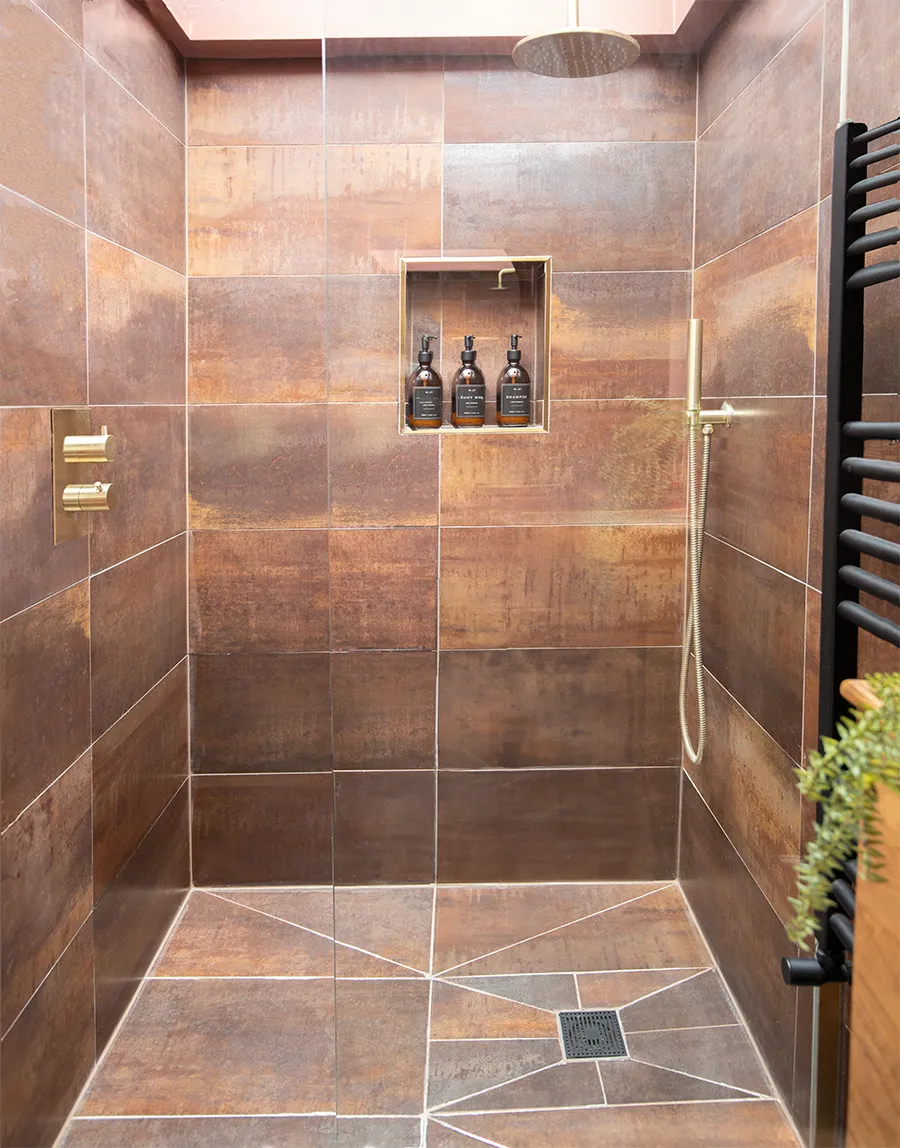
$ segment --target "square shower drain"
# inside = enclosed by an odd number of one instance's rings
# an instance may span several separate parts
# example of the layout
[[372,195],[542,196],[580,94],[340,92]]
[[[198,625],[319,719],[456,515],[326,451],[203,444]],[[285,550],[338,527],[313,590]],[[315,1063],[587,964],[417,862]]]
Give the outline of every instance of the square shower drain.
[[615,1010],[584,1010],[559,1013],[564,1050],[566,1059],[605,1058],[628,1056],[619,1017]]

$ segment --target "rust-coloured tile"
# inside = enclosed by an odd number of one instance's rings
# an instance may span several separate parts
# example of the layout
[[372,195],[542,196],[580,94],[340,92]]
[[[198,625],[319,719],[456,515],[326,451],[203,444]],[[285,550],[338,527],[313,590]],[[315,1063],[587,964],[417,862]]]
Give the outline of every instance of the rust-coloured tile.
[[280,147],[205,147],[188,149],[188,241],[190,270],[193,275],[321,274],[325,271],[324,149],[316,146],[288,146]]
[[434,823],[435,787],[433,771],[404,771],[391,772],[345,771],[335,776],[335,812],[334,845],[335,882],[341,884],[430,882],[434,880]]
[[[604,883],[573,885],[557,884],[439,887],[437,891],[435,935],[435,970],[448,970],[478,957],[617,905],[653,890],[654,884]],[[516,991],[511,998],[542,1007],[552,1007],[544,999]],[[498,995],[508,995],[508,990],[497,988]]]
[[[300,277],[191,278],[189,286],[189,356],[188,379],[190,402],[202,403],[253,402],[317,402],[326,399],[325,310],[325,281],[321,276],[307,275]],[[396,349],[392,342],[392,367],[396,360]],[[396,327],[396,302],[394,298],[393,323]],[[329,312],[329,331],[333,319]]]
[[720,969],[782,1093],[791,1094],[796,993],[782,982],[779,959],[792,953],[781,922],[687,778],[683,789],[682,814],[681,883],[687,899],[711,947]]
[[[818,200],[818,172],[823,13],[819,11],[762,73],[753,80],[697,142],[697,159],[695,260],[698,266],[810,206]],[[790,118],[792,145],[790,161],[785,163],[782,140],[785,117]]]
[[444,652],[441,656],[439,766],[463,769],[619,765],[675,765],[680,761],[676,734],[678,650],[646,648],[598,650],[523,650]]
[[336,1097],[337,1111],[343,1115],[418,1114],[422,1109],[426,1056],[429,985],[425,980],[382,980],[368,981],[339,980],[328,988],[335,993],[335,1057],[338,1075]]
[[682,1148],[686,1144],[707,1144],[722,1148],[744,1148],[748,1145],[764,1145],[768,1148],[798,1148],[796,1139],[778,1103],[751,1101],[745,1103],[730,1101],[722,1103],[645,1105],[498,1115],[453,1115],[453,1124],[481,1139],[488,1137],[510,1148],[556,1148],[563,1143],[568,1148],[593,1148],[602,1143],[616,1144],[618,1148],[641,1148],[650,1142],[657,1148]]
[[0,411],[0,485],[5,492],[0,508],[0,551],[3,555],[3,577],[0,581],[0,619],[11,615],[85,577],[88,572],[88,538],[83,536],[58,546],[53,545],[52,510],[52,471],[50,453],[50,411],[42,408],[7,408]]
[[[337,940],[403,965],[406,969],[394,967],[385,975],[406,976],[412,970],[428,973],[431,950],[433,887],[429,886],[398,888],[334,888],[334,935]],[[336,952],[337,976],[355,975],[350,970],[355,955],[351,949],[339,947]]]
[[322,60],[304,59],[189,60],[187,64],[188,141],[191,145],[318,144],[323,140],[322,101]]
[[711,537],[706,538],[702,584],[704,607],[704,652],[707,669],[794,760],[799,758],[802,718],[805,591],[802,584]]
[[409,1145],[418,1144],[421,1133],[421,1122],[419,1117],[382,1117],[374,1116],[359,1118],[343,1117],[339,1114],[336,1120],[337,1134],[336,1148],[368,1148],[369,1145],[376,1144],[381,1148],[405,1148]]
[[153,22],[146,6],[135,5],[128,0],[92,0],[84,6],[84,49],[113,76],[180,139],[184,140],[185,118],[184,66],[180,55]]
[[[336,1124],[334,1116],[228,1116],[218,1117],[76,1119],[72,1122],[59,1148],[121,1148],[125,1142],[133,1148],[213,1148],[318,1148],[332,1142]],[[397,1148],[406,1148],[404,1140],[397,1144]]]
[[804,764],[809,751],[820,748],[818,711],[819,705],[819,688],[821,613],[822,607],[821,593],[807,586],[806,595],[806,616],[802,753]]
[[[817,282],[815,349],[815,394],[824,396],[827,391],[827,366],[828,320],[830,301],[830,257],[832,217],[831,208],[832,201],[830,195],[819,204]],[[865,359],[864,361],[864,392],[865,388]]]
[[736,421],[743,433],[736,436],[727,431],[715,436],[711,453],[710,488],[706,526],[708,532],[801,580],[806,577],[810,499],[810,465],[813,425],[813,398],[736,399]]
[[193,533],[191,580],[191,649],[197,653],[268,652],[293,652],[328,648],[328,543],[326,531],[246,531],[200,531]]
[[814,403],[811,481],[809,543],[808,564],[806,578],[809,585],[820,589],[822,581],[822,538],[824,519],[824,480],[827,400],[823,397],[817,397]]
[[85,65],[87,205],[87,224],[90,230],[176,270],[185,270],[184,146],[109,75],[89,59]]
[[[435,1041],[430,1044],[429,1054],[428,1108],[450,1104],[560,1062],[563,1056],[559,1038],[517,1039],[469,1041]],[[597,1096],[602,1095],[598,1080]]]
[[328,272],[332,274],[373,273],[391,273],[397,270],[399,256],[439,254],[441,249],[441,146],[437,144],[361,144],[329,146],[327,161]]
[[795,865],[799,851],[800,823],[800,801],[793,761],[708,672],[706,676],[709,731],[706,751],[699,766],[687,762],[686,769],[753,876],[784,921],[793,914],[787,898],[796,894]]
[[133,1115],[327,1111],[333,1103],[334,1091],[332,1040],[334,991],[331,980],[211,980],[183,981],[153,979],[144,984],[140,997],[117,1037],[116,1055],[107,1059],[95,1076],[79,1110],[80,1115]]
[[197,884],[277,884],[330,883],[332,876],[332,774],[324,773],[266,774],[243,777],[206,775],[193,777],[193,875]]
[[434,648],[436,635],[437,530],[432,528],[337,530],[330,533],[332,616],[332,641],[335,648],[396,648]]
[[88,292],[89,296],[88,331],[90,351],[90,398],[93,403],[183,403],[185,392],[185,277],[179,273],[98,237],[88,235]]
[[155,977],[224,977],[243,976],[332,977],[334,972],[334,947],[331,941],[313,933],[198,890],[191,894],[187,907],[153,971]]
[[554,1013],[465,988],[460,985],[435,982],[433,992],[431,1022],[431,1040],[454,1040],[500,1038],[558,1037],[558,1023]]
[[427,1140],[428,1148],[472,1148],[476,1141],[470,1137],[434,1120],[427,1120]]
[[186,652],[186,536],[181,535],[167,542],[93,577],[91,583],[91,671],[93,736],[98,737],[176,664],[183,658]]
[[608,1105],[618,1105],[744,1099],[746,1094],[723,1085],[689,1075],[683,1071],[670,1071],[664,1068],[629,1059],[620,1061],[606,1060],[598,1063]]
[[331,404],[328,411],[328,448],[330,483],[331,521],[334,526],[361,526],[436,525],[438,510],[438,441],[436,437],[401,436],[398,432],[397,411],[394,404],[380,403]]
[[770,1095],[771,1089],[762,1066],[742,1025],[732,1024],[718,1027],[694,1027],[665,1032],[631,1032],[627,1038],[631,1055],[638,1060],[698,1076],[734,1087]]
[[[444,247],[449,254],[454,249],[500,249],[519,254],[553,254],[555,271],[571,271],[688,269],[691,256],[691,206],[693,190],[693,144],[685,143],[582,143],[445,145],[444,152]],[[590,198],[591,211],[584,211],[585,198]]]
[[439,881],[630,880],[666,879],[674,874],[678,772],[675,768],[631,769],[512,770],[502,773],[483,771],[464,773],[443,770],[439,774],[437,870]]
[[114,483],[119,493],[119,508],[108,514],[95,516],[91,523],[90,547],[92,572],[103,570],[184,531],[187,524],[185,483],[186,421],[183,406],[92,407],[92,428],[108,425],[117,442],[117,453],[112,462],[96,466],[95,479]]
[[704,398],[717,400],[738,395],[813,394],[816,333],[816,287],[817,207],[813,207],[699,269],[694,276],[694,313],[704,319]]
[[443,116],[444,80],[441,56],[349,56],[335,55],[332,41],[325,69],[327,86],[325,136],[328,144],[345,144],[442,143],[444,129]]
[[595,1063],[576,1063],[554,1065],[493,1088],[438,1111],[452,1120],[452,1113],[468,1111],[480,1111],[537,1110],[547,1108],[573,1108],[604,1103],[603,1090]]
[[580,974],[577,978],[580,999],[584,1008],[620,1008],[631,1004],[640,998],[679,983],[700,970],[676,969],[645,971],[639,970],[617,971],[589,974]]
[[286,888],[282,890],[237,888],[216,889],[216,894],[236,903],[315,932],[331,937],[334,931],[334,903],[336,891],[329,882],[325,887]]
[[517,440],[504,435],[446,437],[441,456],[441,525],[547,525],[682,521],[684,516],[684,474],[685,444],[683,404],[677,402],[615,401],[553,402],[551,412],[552,434]]
[[554,398],[678,398],[685,392],[686,325],[690,310],[691,277],[689,272],[594,273],[554,274],[552,301],[553,345],[552,376]]
[[342,275],[329,277],[327,284],[328,323],[327,332],[328,395],[331,400],[395,403],[398,395],[397,361],[398,290],[396,278],[391,275]]
[[386,652],[371,651],[335,654],[331,657],[331,680],[335,769],[374,769],[433,768],[435,758],[435,686],[436,662],[434,653],[411,651]]
[[331,769],[331,711],[329,691],[329,658],[327,654],[291,654],[263,655],[237,653],[226,656],[194,655],[191,660],[193,705],[191,739],[192,770],[196,773],[250,773]]
[[88,747],[91,739],[90,636],[87,581],[82,582],[5,621],[0,628],[0,719],[4,728],[0,760],[2,772],[2,823],[7,825]]
[[[625,1033],[653,1032],[665,1029],[686,1029],[700,1026],[739,1025],[740,1021],[731,1004],[718,972],[712,968],[622,1009],[621,1020]],[[682,1069],[682,1065],[671,1063],[669,1067]],[[654,1047],[651,1042],[645,1047]]]
[[676,886],[669,886],[644,896],[637,889],[634,900],[474,961],[458,971],[467,975],[539,973],[573,971],[580,972],[625,969],[683,968],[710,964],[709,953],[685,906],[684,899]]
[[190,458],[189,491],[192,529],[267,529],[327,526],[328,522],[328,464],[326,434],[326,414],[324,406],[269,404],[254,406],[201,406],[190,408]]
[[4,284],[4,304],[0,314],[0,344],[4,348],[0,367],[0,400],[3,404],[84,403],[86,396],[84,241],[82,230],[0,187],[0,271]]
[[830,195],[832,189],[833,167],[834,133],[841,120],[841,90],[843,22],[843,0],[825,0],[824,8],[825,16],[822,74],[822,99],[819,196],[824,197]]
[[184,784],[123,866],[94,909],[94,946],[97,1048],[99,1053],[109,1039],[145,975],[182,902],[190,883],[188,785]]
[[698,109],[698,130],[702,133],[770,62],[815,12],[822,0],[763,0],[754,4],[735,7],[715,30],[700,54]]
[[188,732],[187,663],[184,659],[94,743],[93,751],[93,845],[94,901],[98,900],[183,782],[188,772]]
[[2,1117],[0,1121],[0,1142],[10,1146],[48,1146],[53,1144],[93,1067],[94,1061],[94,1031],[91,926],[88,921],[82,928],[2,1041]]
[[0,122],[0,183],[76,223],[84,222],[83,125],[84,121],[83,62],[79,47],[27,0],[5,0],[3,12],[3,35],[0,39],[0,106],[6,110]]
[[2,1031],[7,1029],[87,918],[91,909],[91,764],[88,750],[5,831],[0,842],[2,857]]
[[680,639],[684,530],[678,526],[610,526],[582,526],[442,529],[441,542],[441,644],[443,648],[675,645]]
[[80,44],[82,41],[82,24],[83,20],[82,9],[82,0],[34,0],[35,6],[43,10],[75,40]]
[[465,975],[448,978],[449,982],[464,988],[483,992],[495,996],[554,1012],[579,1008],[575,976],[571,974],[544,974],[538,977],[525,974],[508,976],[496,975],[482,977]]
[[662,56],[643,55],[635,65],[618,73],[580,81],[547,78],[519,70],[508,56],[448,57],[445,66],[445,140],[450,143],[583,142],[653,140],[693,140],[695,136],[695,88],[696,62],[693,56],[671,54]]
[[897,14],[882,0],[864,0],[855,5],[851,17],[851,36],[847,78],[847,93],[848,107],[853,109],[853,116],[873,127],[896,119],[900,93],[895,72],[885,65],[898,48],[898,30],[892,17]]

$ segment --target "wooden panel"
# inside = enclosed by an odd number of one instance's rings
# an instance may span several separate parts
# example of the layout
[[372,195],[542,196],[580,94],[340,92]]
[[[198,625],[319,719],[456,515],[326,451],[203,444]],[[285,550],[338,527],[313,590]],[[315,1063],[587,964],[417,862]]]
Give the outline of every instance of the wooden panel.
[[884,826],[885,884],[860,881],[857,891],[857,910],[855,920],[854,971],[847,1148],[869,1148],[900,1143],[900,1092],[896,1086],[900,1076],[900,976],[896,959],[900,938],[900,795],[882,789],[879,804]]

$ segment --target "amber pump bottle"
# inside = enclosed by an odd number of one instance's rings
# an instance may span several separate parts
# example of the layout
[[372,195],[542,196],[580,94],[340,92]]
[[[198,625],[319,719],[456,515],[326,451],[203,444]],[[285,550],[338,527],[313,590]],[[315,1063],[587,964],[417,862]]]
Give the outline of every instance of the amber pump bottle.
[[421,349],[418,354],[418,365],[410,375],[407,384],[407,422],[410,427],[416,429],[436,429],[441,427],[443,415],[443,386],[441,377],[431,365],[434,356],[428,344],[438,337],[430,335],[423,335],[421,341]]
[[482,427],[485,421],[486,385],[483,373],[475,364],[474,335],[465,335],[464,340],[464,349],[461,354],[462,365],[458,368],[452,381],[451,398],[451,421],[454,427]]
[[505,427],[521,427],[528,426],[530,422],[531,380],[526,370],[521,365],[521,352],[518,347],[520,335],[513,334],[510,338],[510,347],[507,352],[507,365],[499,376],[497,384],[497,425]]

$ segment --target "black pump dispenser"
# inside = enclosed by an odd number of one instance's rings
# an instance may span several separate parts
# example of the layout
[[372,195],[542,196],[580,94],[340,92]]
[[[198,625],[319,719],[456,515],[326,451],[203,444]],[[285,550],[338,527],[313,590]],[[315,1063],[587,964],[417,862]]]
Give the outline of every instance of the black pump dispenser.
[[461,364],[453,378],[451,393],[451,423],[457,427],[480,427],[485,424],[486,386],[484,377],[480,369],[475,364],[477,354],[474,348],[474,335],[465,335],[464,340],[464,348],[461,354]]
[[423,366],[431,364],[433,357],[433,353],[430,349],[430,341],[436,340],[437,336],[423,335],[421,339],[421,349],[418,354],[418,363]]
[[497,387],[497,422],[499,426],[514,427],[528,426],[530,422],[531,394],[531,381],[527,371],[521,365],[522,353],[518,346],[521,335],[514,334],[510,335],[510,346],[507,352],[507,365],[498,378]]
[[424,334],[421,339],[421,348],[418,354],[418,367],[413,370],[407,382],[407,422],[410,427],[416,429],[436,429],[441,426],[443,415],[443,386],[441,378],[437,371],[432,367],[433,353],[430,348],[430,343],[438,337]]

